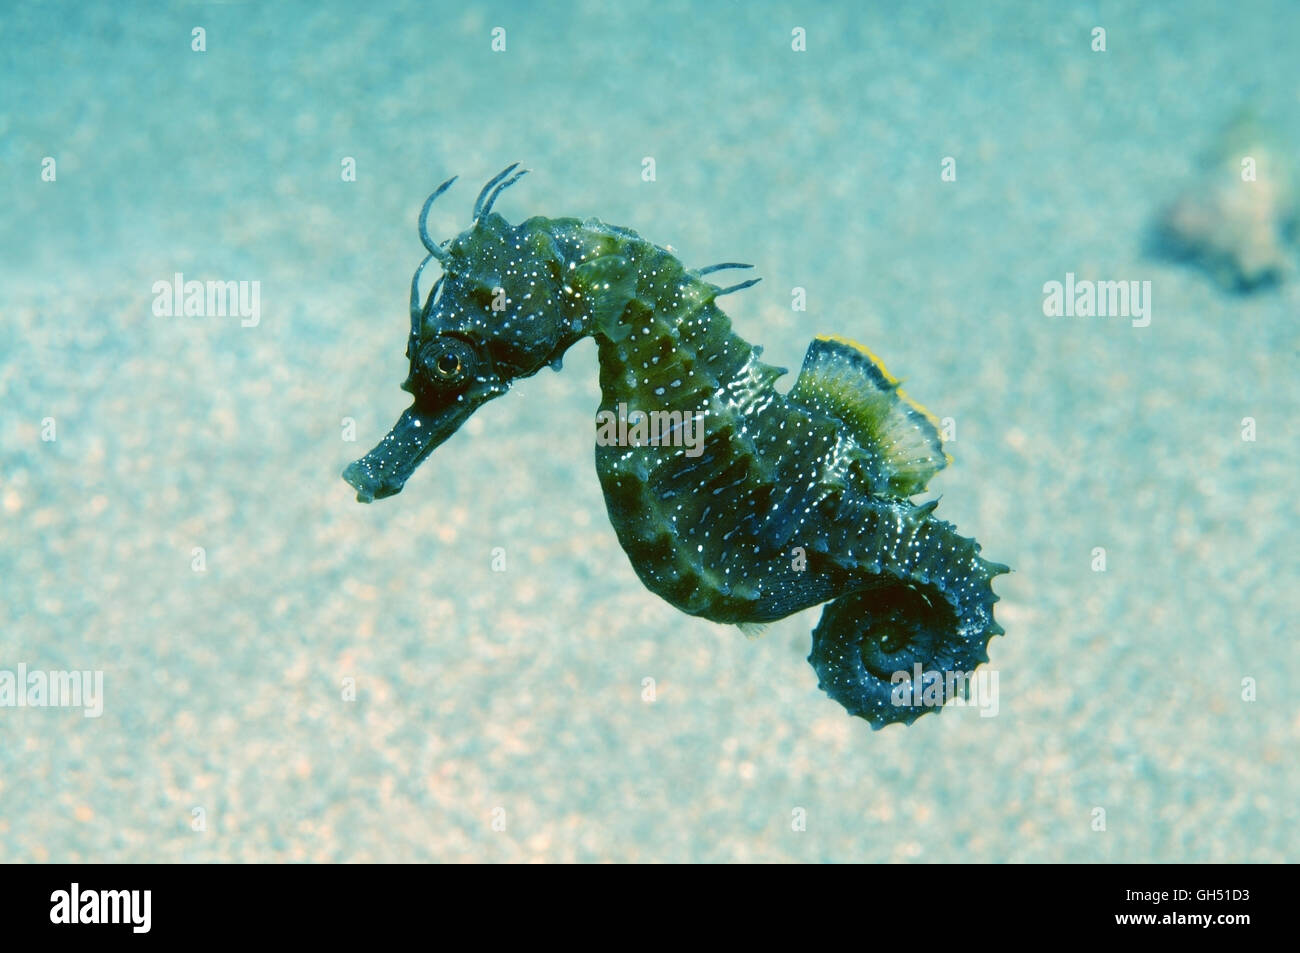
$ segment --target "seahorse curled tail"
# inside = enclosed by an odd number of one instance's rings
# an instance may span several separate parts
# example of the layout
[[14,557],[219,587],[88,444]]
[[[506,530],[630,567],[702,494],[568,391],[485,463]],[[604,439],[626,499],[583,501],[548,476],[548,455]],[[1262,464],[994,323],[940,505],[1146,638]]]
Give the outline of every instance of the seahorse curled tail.
[[953,525],[930,515],[934,505],[856,496],[842,502],[813,544],[833,564],[846,570],[845,592],[826,605],[815,629],[809,661],[819,676],[819,687],[847,709],[877,728],[898,721],[909,724],[928,711],[937,711],[963,687],[963,677],[988,660],[987,643],[1005,630],[994,621],[993,604],[998,600],[990,581],[1009,568],[981,558],[979,543],[958,534]]

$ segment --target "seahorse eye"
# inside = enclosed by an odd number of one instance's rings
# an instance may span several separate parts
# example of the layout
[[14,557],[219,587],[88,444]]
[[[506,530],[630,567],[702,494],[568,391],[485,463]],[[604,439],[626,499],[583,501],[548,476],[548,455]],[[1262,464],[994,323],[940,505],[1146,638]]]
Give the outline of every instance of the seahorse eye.
[[473,349],[467,342],[452,337],[440,337],[428,343],[421,352],[421,365],[429,381],[441,387],[451,387],[464,383],[470,378],[477,363],[477,357]]

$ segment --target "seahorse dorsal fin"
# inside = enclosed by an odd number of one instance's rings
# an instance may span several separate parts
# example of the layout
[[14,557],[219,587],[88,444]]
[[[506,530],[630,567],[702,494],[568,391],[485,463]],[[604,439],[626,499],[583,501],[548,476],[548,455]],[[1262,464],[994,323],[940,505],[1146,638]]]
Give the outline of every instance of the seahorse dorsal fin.
[[762,636],[768,627],[768,623],[759,623],[744,621],[735,624],[748,639],[756,639]]
[[788,398],[810,409],[836,418],[842,422],[871,459],[869,465],[874,481],[882,482],[880,491],[904,498],[922,492],[933,475],[950,461],[943,449],[936,418],[906,396],[878,358],[862,345],[837,336],[819,336],[810,346],[797,380]]

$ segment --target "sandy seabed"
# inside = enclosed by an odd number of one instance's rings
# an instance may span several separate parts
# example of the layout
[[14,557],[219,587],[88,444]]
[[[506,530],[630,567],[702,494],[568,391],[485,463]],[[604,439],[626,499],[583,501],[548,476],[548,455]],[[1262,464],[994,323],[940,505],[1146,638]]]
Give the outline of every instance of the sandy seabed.
[[[1269,118],[1285,139],[1300,130],[1296,3],[1106,4],[1101,24],[1093,4],[915,4],[891,14],[765,4],[489,5],[419,2],[347,15],[306,5],[14,5],[0,29],[7,56],[0,103],[0,667],[103,672],[102,716],[71,709],[0,708],[0,861],[537,860],[784,861],[1297,861],[1297,568],[1298,282],[1243,297],[1143,249],[1151,214],[1193,173],[1198,149],[1244,104]],[[693,264],[751,261],[765,282],[725,301],[738,332],[793,369],[815,333],[841,333],[868,344],[930,409],[957,424],[939,512],[1016,572],[999,578],[998,716],[967,707],[874,733],[822,694],[805,659],[815,611],[782,620],[758,640],[679,613],[642,588],[610,529],[591,459],[597,364],[590,344],[483,410],[392,499],[361,507],[338,473],[382,435],[404,406],[407,281],[421,257],[414,216],[431,187],[453,173],[465,177],[431,215],[438,236],[464,229],[477,185],[516,158],[536,170],[498,204],[507,217],[587,215],[633,228]],[[1151,282],[1151,320],[1044,317],[1042,286],[1066,277]],[[260,318],[156,316],[153,287],[179,272],[191,279],[259,282]],[[1089,49],[1096,25],[1108,29],[1107,53]],[[807,289],[807,311],[791,311],[794,287]],[[206,29],[206,52],[191,51],[193,27]]]

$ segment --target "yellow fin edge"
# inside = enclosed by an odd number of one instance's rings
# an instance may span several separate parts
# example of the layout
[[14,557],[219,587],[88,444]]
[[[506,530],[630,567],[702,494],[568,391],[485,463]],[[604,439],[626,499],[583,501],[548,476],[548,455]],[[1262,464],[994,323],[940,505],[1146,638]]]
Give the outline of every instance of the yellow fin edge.
[[[864,345],[850,338],[836,334],[816,335],[817,340],[842,344],[852,348],[868,358],[891,385],[900,386],[902,381],[889,372],[882,359]],[[910,407],[918,412],[930,422],[937,432],[941,432],[941,422],[933,413],[906,394],[899,386],[896,391],[897,395]],[[952,463],[953,459],[942,447],[941,440],[941,449],[948,464]]]

